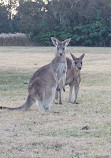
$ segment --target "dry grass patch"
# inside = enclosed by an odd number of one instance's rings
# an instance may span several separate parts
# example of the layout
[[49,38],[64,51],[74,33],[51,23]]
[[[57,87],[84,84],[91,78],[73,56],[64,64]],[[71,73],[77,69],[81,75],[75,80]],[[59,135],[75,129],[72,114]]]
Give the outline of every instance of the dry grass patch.
[[[70,56],[69,52],[75,52],[75,55],[78,56],[85,51],[86,55],[83,62],[82,76],[82,80],[78,97],[78,102],[81,104],[77,105],[69,104],[67,100],[69,90],[66,86],[66,92],[62,94],[63,96],[63,105],[51,105],[51,112],[47,112],[43,115],[40,114],[35,104],[28,111],[24,112],[20,112],[16,111],[12,112],[5,110],[0,110],[0,157],[3,158],[27,158],[31,157],[38,158],[110,158],[111,156],[111,86],[111,59],[111,48],[98,48],[68,47],[67,50],[67,56],[71,57]],[[13,107],[22,105],[27,97],[27,90],[28,82],[33,73],[40,67],[50,62],[54,56],[54,51],[55,51],[53,47],[1,47],[0,50],[0,105]]]
[[31,42],[29,38],[28,38],[26,34],[20,33],[13,33],[15,34],[9,33],[1,33],[0,36],[0,46],[34,46],[34,43]]

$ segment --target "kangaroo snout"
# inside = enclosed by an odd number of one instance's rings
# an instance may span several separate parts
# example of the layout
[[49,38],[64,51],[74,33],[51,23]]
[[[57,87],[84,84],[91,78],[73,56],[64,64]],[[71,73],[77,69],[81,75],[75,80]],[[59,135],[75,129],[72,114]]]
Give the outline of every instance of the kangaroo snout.
[[60,53],[60,56],[62,56],[62,53]]
[[78,67],[79,70],[81,70],[81,67]]

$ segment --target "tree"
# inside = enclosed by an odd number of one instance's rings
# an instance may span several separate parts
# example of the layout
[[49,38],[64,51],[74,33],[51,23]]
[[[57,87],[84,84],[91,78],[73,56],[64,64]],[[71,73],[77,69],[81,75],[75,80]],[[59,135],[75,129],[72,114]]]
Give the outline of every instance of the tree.
[[10,32],[9,23],[8,16],[8,12],[6,7],[2,5],[0,5],[0,33],[5,33]]
[[42,18],[42,11],[43,3],[44,2],[40,1],[35,2],[27,1],[23,3],[17,8],[18,12],[16,16],[20,17],[19,18],[19,24],[22,32],[27,33],[29,33],[33,31],[37,28],[39,29],[39,24]]
[[[11,23],[10,28],[13,28],[14,33],[15,32],[22,32],[28,34],[33,41],[40,45],[51,45],[50,38],[52,36],[56,36],[54,37],[61,39],[59,40],[63,40],[70,37],[72,38],[71,45],[75,45],[96,46],[106,46],[110,45],[111,35],[111,0],[47,0],[47,3],[44,3],[44,0],[9,0],[10,3],[7,7],[9,20]],[[14,5],[16,8],[16,14],[14,17],[12,16]],[[17,3],[15,2],[19,2],[19,6],[17,7]]]

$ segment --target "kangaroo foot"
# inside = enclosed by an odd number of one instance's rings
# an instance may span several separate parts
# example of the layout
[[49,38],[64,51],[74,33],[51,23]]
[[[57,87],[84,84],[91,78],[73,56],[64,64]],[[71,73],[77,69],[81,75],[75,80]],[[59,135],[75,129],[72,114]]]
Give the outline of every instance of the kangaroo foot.
[[55,100],[54,104],[58,104],[57,100],[56,102]]
[[73,104],[80,104],[77,102],[75,100]]
[[50,111],[50,107],[46,107],[45,110],[46,111]]
[[59,104],[62,104],[62,102],[59,102]]

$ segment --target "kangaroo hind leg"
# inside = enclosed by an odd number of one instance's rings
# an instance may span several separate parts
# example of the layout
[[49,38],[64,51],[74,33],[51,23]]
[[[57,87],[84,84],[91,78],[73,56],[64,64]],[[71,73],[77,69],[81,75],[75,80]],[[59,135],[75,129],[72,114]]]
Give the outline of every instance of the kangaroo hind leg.
[[73,85],[69,85],[70,88],[68,101],[70,104],[71,102],[72,95]]
[[75,95],[74,104],[80,104],[76,101],[77,99],[79,88],[79,86],[76,87],[76,85],[74,89],[75,91]]

